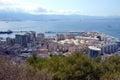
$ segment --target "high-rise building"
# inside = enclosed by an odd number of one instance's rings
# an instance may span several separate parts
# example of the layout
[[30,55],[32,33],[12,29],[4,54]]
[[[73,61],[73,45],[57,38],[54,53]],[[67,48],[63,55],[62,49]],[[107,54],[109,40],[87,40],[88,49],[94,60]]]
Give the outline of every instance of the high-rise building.
[[36,32],[32,31],[28,32],[24,35],[30,36],[29,37],[31,42],[32,41],[35,41],[36,39]]
[[36,32],[32,31],[30,31],[30,35],[31,33],[30,37],[32,41],[35,41],[36,39]]
[[110,43],[112,44],[107,44],[101,47],[101,53],[112,54],[110,53],[115,53],[117,51],[118,47],[117,43]]
[[15,43],[18,44],[19,44],[24,47],[27,47],[27,45],[30,41],[30,37],[26,35],[16,35],[15,38]]
[[100,55],[101,53],[101,49],[93,46],[89,46],[88,49],[88,54],[90,58],[94,58]]

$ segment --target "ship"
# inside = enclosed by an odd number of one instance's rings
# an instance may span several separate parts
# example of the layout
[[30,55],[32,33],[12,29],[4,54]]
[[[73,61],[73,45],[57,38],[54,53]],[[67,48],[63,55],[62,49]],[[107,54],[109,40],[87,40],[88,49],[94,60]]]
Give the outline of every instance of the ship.
[[11,30],[7,30],[9,31],[0,31],[0,34],[12,34],[14,32]]

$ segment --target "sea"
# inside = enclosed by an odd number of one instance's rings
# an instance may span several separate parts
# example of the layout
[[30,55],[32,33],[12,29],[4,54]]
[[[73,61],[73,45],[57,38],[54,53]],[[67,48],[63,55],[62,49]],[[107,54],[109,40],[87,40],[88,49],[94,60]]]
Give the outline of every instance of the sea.
[[[27,20],[23,21],[25,20],[21,21],[0,21],[0,31],[5,31],[9,30],[16,31],[36,31],[38,33],[44,33],[48,31],[61,32],[79,31],[83,31],[92,32],[90,31],[94,32],[93,31],[97,32],[101,32],[108,35],[115,37],[120,39],[120,20],[118,19],[90,19],[80,20],[76,19],[78,20],[72,19],[74,20],[70,19],[72,20],[49,20],[33,21]],[[15,37],[15,34],[21,34],[19,33],[16,33],[12,34],[8,34],[8,35],[6,34],[2,35],[4,34],[0,34],[0,37]]]

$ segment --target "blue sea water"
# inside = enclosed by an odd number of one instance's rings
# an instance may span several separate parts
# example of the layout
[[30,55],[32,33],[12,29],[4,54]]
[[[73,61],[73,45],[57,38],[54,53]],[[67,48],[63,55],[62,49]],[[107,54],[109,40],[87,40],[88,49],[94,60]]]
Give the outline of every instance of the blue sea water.
[[[0,21],[0,31],[12,30],[15,31],[31,31],[29,30],[36,31],[38,33],[42,32],[51,31],[57,31],[61,32],[66,31],[66,32],[71,31],[95,31],[102,32],[109,35],[119,38],[120,38],[120,20],[110,19],[111,20],[105,19],[107,20],[103,20],[87,19],[89,20],[85,19],[87,20],[51,20],[35,21]],[[8,37],[12,36],[12,37],[16,34],[4,35],[0,34],[0,37]]]

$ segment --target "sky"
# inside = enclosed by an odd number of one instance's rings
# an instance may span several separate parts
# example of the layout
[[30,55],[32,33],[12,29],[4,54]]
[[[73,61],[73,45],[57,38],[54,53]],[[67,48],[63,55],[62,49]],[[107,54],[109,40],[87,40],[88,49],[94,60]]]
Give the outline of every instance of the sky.
[[82,15],[95,16],[120,16],[120,0],[0,0],[0,11],[9,11],[20,12],[24,12],[32,14],[63,14],[67,15],[72,14]]

